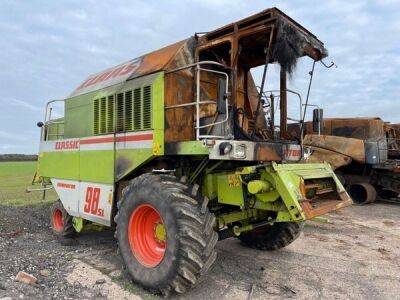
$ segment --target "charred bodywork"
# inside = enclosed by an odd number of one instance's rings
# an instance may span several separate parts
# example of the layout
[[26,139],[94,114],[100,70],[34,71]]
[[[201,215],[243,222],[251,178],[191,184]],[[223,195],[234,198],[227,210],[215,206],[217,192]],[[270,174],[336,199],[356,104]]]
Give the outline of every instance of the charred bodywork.
[[[336,171],[342,176],[350,190],[363,190],[365,201],[372,202],[376,199],[376,194],[385,199],[396,199],[400,191],[399,141],[398,136],[399,124],[394,124],[386,123],[379,118],[334,118],[325,120],[320,135],[313,130],[312,122],[307,122],[305,128],[305,134],[304,143],[313,149],[313,152],[309,159],[309,162],[318,162],[325,161],[329,162]],[[365,185],[366,183],[374,185],[374,187]],[[361,186],[352,187],[350,186],[361,184]]]
[[[195,36],[88,77],[64,100],[65,114],[63,119],[51,120],[49,101],[42,126],[38,171],[38,178],[47,183],[51,182],[63,203],[54,209],[57,213],[54,224],[60,224],[59,215],[73,216],[74,228],[79,232],[88,221],[108,226],[116,226],[119,247],[128,270],[134,279],[145,286],[165,291],[173,290],[182,292],[196,283],[198,277],[206,272],[215,259],[216,253],[214,247],[218,237],[238,236],[244,242],[264,250],[284,247],[298,237],[303,222],[351,204],[351,199],[329,165],[325,163],[304,164],[303,144],[288,133],[287,101],[286,77],[292,76],[298,59],[304,56],[310,57],[313,64],[328,55],[323,43],[307,30],[275,7],[205,34]],[[264,86],[267,68],[272,63],[280,66],[279,102],[265,96]],[[259,89],[250,71],[258,66],[265,67]],[[275,104],[279,104],[280,121],[275,124]],[[263,240],[262,247],[249,236],[257,235]],[[300,100],[300,114],[304,110]],[[261,235],[258,230],[271,233]],[[70,217],[65,224],[71,225]]]

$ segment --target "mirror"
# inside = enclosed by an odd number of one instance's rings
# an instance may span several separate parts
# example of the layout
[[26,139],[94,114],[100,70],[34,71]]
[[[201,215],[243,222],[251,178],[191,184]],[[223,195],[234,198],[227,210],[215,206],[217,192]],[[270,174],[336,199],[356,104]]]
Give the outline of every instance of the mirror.
[[227,98],[226,91],[226,79],[220,78],[218,79],[217,92],[217,109],[218,113],[222,114],[226,114],[226,104],[225,102]]
[[318,108],[313,110],[313,130],[314,132],[318,132],[320,134],[323,128],[323,109],[320,109]]

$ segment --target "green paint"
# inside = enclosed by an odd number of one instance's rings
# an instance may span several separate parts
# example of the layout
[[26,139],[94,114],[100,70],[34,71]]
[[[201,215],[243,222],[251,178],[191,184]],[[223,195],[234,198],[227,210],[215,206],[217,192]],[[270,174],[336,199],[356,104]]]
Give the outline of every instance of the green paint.
[[113,169],[114,170],[114,150],[97,150],[95,151],[79,151],[80,163],[80,172],[79,181],[92,182],[110,184],[114,183]]
[[[39,155],[38,173],[40,177],[66,179],[97,183],[114,184],[154,159],[165,155],[164,127],[165,123],[165,99],[164,72],[159,72],[65,100],[65,125],[52,125],[48,131],[55,140],[64,134],[64,138],[102,137],[104,133],[142,132],[152,130],[153,139],[151,148],[45,152]],[[191,157],[199,163],[202,158],[205,162],[196,170],[191,169],[189,173],[189,183],[201,183],[201,193],[212,201],[212,209],[217,217],[217,228],[221,229],[228,225],[234,225],[237,221],[242,225],[235,229],[235,234],[254,229],[250,223],[270,219],[274,216],[274,221],[283,222],[304,221],[305,216],[299,203],[304,197],[304,180],[330,178],[334,181],[339,192],[345,191],[328,164],[273,164],[241,167],[234,170],[235,163],[223,161],[210,162],[208,158],[209,150],[200,140],[174,143],[175,155]],[[81,218],[75,218],[76,229],[81,231],[85,224]],[[219,213],[220,208],[232,207],[228,213]],[[176,172],[186,174],[183,169]]]
[[164,116],[164,74],[160,73],[155,79],[153,83],[153,87],[152,91],[153,95],[153,127],[154,131],[153,136],[153,154],[156,156],[160,156],[164,155],[165,151],[164,136],[164,127],[165,123]]
[[[209,174],[205,176],[202,186],[202,190],[203,194],[211,199],[217,199],[218,203],[231,205],[243,208],[245,205],[245,196],[243,190],[248,191],[247,198],[250,206],[258,210],[269,211],[277,213],[276,221],[282,222],[295,221],[304,221],[306,218],[299,203],[304,197],[301,193],[301,184],[307,179],[329,178],[334,179],[337,186],[338,191],[344,190],[329,165],[325,164],[290,164],[280,165],[273,163],[269,165],[248,167],[240,168],[235,171],[220,173]],[[243,189],[245,185],[244,178],[253,173],[261,179],[252,180],[247,183],[247,188]]]
[[117,166],[116,167],[117,171],[116,178],[116,182],[122,179],[131,172],[140,166],[149,161],[153,158],[153,149],[128,149],[124,150],[116,150],[116,162]]
[[253,230],[254,228],[254,226],[250,224],[249,225],[241,226],[242,227],[237,226],[233,226],[233,232],[236,236],[240,236],[240,234],[244,232]]
[[264,193],[268,192],[272,189],[271,184],[269,181],[255,180],[253,180],[249,182],[247,187],[249,192],[252,194]]
[[240,175],[232,174],[217,175],[217,184],[218,202],[222,204],[226,204],[238,206],[242,207],[244,205],[243,190],[243,186],[240,180]]
[[208,147],[204,146],[202,141],[186,141],[184,142],[180,142],[176,143],[176,147],[178,150],[178,155],[208,155],[209,151]]
[[246,209],[218,215],[216,221],[216,226],[218,229],[222,229],[227,225],[234,224],[232,223],[243,221],[248,221],[249,219],[253,219],[253,220],[265,218],[265,214],[263,211],[256,209],[252,208],[254,209]]
[[72,220],[73,226],[76,232],[80,233],[83,230],[84,226],[84,220],[80,217],[73,217]]
[[47,134],[48,140],[53,140],[62,139],[64,136],[64,118],[59,118],[51,121],[54,122],[48,125]]
[[80,175],[79,168],[79,151],[60,151],[58,152],[45,152],[39,153],[38,162],[38,166],[37,170],[40,177],[54,178],[75,180],[79,180]]
[[207,174],[202,182],[202,194],[210,199],[212,199],[216,198],[218,194],[217,187],[217,174]]

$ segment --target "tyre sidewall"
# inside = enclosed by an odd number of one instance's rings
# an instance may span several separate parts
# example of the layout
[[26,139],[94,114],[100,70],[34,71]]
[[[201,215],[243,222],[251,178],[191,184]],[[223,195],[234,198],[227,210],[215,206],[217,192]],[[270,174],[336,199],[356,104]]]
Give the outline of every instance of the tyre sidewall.
[[[70,232],[69,228],[73,225],[69,223],[73,222],[72,221],[71,217],[65,209],[61,201],[59,200],[51,207],[50,218],[50,222],[51,228],[53,233],[59,237],[71,237],[74,233],[74,231]],[[53,219],[53,215],[56,210],[60,210],[62,212],[63,224],[63,228],[60,232],[54,228]],[[67,226],[68,228],[68,233],[67,230]]]
[[[178,212],[174,211],[172,206],[168,205],[168,195],[165,190],[162,190],[162,186],[157,177],[150,177],[150,182],[154,184],[153,188],[149,189],[149,183],[142,186],[139,185],[129,190],[124,196],[119,211],[119,215],[117,227],[117,237],[120,250],[122,257],[129,272],[132,276],[133,280],[149,288],[156,286],[162,287],[167,285],[169,280],[177,271],[179,263],[177,252],[179,248],[178,226],[177,222]],[[150,205],[156,209],[160,215],[167,232],[167,240],[166,247],[163,259],[157,266],[150,268],[143,266],[137,259],[132,252],[129,241],[128,232],[128,226],[131,214],[138,206],[144,204]]]

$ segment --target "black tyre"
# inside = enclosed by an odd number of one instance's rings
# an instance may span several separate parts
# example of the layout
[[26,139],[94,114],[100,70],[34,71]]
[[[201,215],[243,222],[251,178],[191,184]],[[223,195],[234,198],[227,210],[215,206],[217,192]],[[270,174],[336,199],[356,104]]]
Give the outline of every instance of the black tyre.
[[60,200],[59,200],[52,206],[51,210],[51,214],[50,218],[51,226],[53,233],[60,237],[66,238],[70,238],[71,237],[75,234],[75,230],[73,226],[72,217],[67,212],[62,204]]
[[298,238],[304,226],[304,222],[277,222],[272,225],[268,225],[251,231],[242,233],[239,237],[243,245],[248,247],[257,249],[262,250],[276,250],[284,247],[288,245]]
[[189,288],[193,287],[208,270],[216,259],[216,250],[214,249],[218,239],[218,235],[214,230],[215,217],[208,210],[206,200],[197,195],[197,186],[188,186],[178,181],[175,176],[163,175],[144,174],[132,180],[123,191],[121,199],[118,203],[118,212],[115,218],[117,225],[116,235],[118,242],[120,253],[127,269],[134,281],[145,287],[167,295],[172,291],[183,293]]

